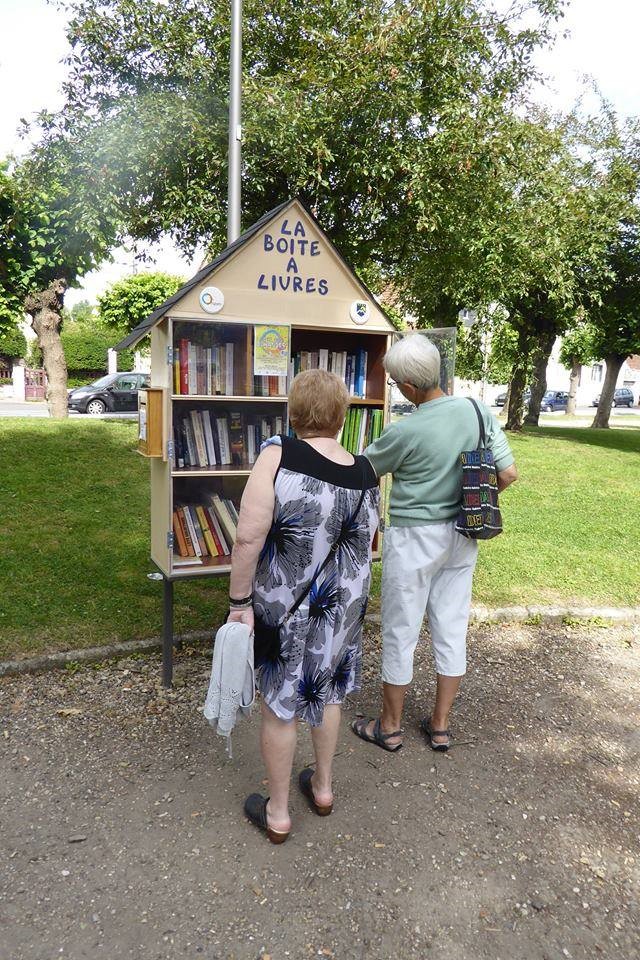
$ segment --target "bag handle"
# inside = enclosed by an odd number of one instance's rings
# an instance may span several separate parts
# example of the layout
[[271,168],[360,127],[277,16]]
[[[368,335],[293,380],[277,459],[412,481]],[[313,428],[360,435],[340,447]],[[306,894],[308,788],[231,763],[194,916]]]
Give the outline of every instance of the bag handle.
[[[335,542],[331,547],[324,561],[306,587],[280,622],[279,627],[286,623],[289,619],[298,609],[309,593],[315,580],[324,570],[339,548],[339,542]],[[361,481],[363,485],[362,491],[355,511],[352,515],[350,521],[352,524],[359,514],[367,491],[364,486],[365,480],[365,475],[364,458],[361,459]]]
[[486,448],[486,436],[484,423],[480,409],[474,398],[468,397],[475,410],[478,419],[479,427],[479,447]]

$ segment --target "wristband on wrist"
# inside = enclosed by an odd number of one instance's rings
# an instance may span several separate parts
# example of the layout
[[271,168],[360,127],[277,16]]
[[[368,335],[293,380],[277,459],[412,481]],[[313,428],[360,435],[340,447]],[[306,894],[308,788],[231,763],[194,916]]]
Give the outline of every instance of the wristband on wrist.
[[240,599],[236,599],[229,597],[229,606],[232,608],[242,608],[252,606],[253,600],[252,596],[251,596]]

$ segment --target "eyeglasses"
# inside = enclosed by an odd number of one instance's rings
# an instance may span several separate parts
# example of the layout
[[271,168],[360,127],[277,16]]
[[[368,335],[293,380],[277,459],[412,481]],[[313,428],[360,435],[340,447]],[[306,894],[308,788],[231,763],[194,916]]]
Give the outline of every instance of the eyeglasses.
[[387,378],[387,382],[386,380],[387,385],[391,387],[396,386],[397,386],[397,382],[394,380],[390,378]]

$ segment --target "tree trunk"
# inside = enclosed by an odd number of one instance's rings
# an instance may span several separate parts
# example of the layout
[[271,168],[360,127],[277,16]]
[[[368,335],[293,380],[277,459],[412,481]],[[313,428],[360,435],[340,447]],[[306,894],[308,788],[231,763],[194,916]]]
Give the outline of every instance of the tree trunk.
[[549,359],[556,337],[555,330],[547,330],[542,333],[535,349],[533,377],[531,387],[531,396],[528,409],[525,416],[524,424],[538,426],[541,402],[547,388],[546,372]]
[[509,400],[506,429],[513,431],[521,431],[523,418],[523,392],[526,385],[526,377],[529,352],[529,338],[524,331],[520,329],[518,340],[518,356],[512,374],[509,390]]
[[580,377],[581,365],[580,361],[574,356],[572,358],[572,362],[570,376],[570,383],[566,413],[566,415],[575,415],[576,405],[576,397],[579,378]]
[[625,356],[615,355],[610,355],[604,358],[606,363],[606,372],[599,403],[591,428],[608,428],[610,416],[616,384],[621,367],[625,359]]
[[46,290],[28,296],[25,301],[24,308],[31,318],[31,325],[37,336],[43,359],[43,363],[48,382],[46,398],[51,418],[62,419],[68,417],[67,386],[67,367],[60,336],[64,295],[67,285],[66,281],[61,278],[52,282]]

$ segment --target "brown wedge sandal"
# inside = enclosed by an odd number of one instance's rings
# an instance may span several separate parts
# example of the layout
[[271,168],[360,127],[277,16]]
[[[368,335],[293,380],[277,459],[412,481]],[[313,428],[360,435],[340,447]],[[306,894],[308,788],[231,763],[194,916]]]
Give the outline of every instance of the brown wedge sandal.
[[267,834],[268,839],[274,844],[281,844],[285,842],[289,835],[289,831],[284,832],[275,830],[268,825],[266,808],[269,798],[256,793],[247,796],[244,806],[244,812],[248,819]]
[[310,806],[318,816],[327,816],[331,814],[333,809],[333,803],[326,805],[318,804],[313,793],[311,779],[315,770],[311,768],[305,768],[300,772],[298,780],[300,789],[302,793],[309,802]]

